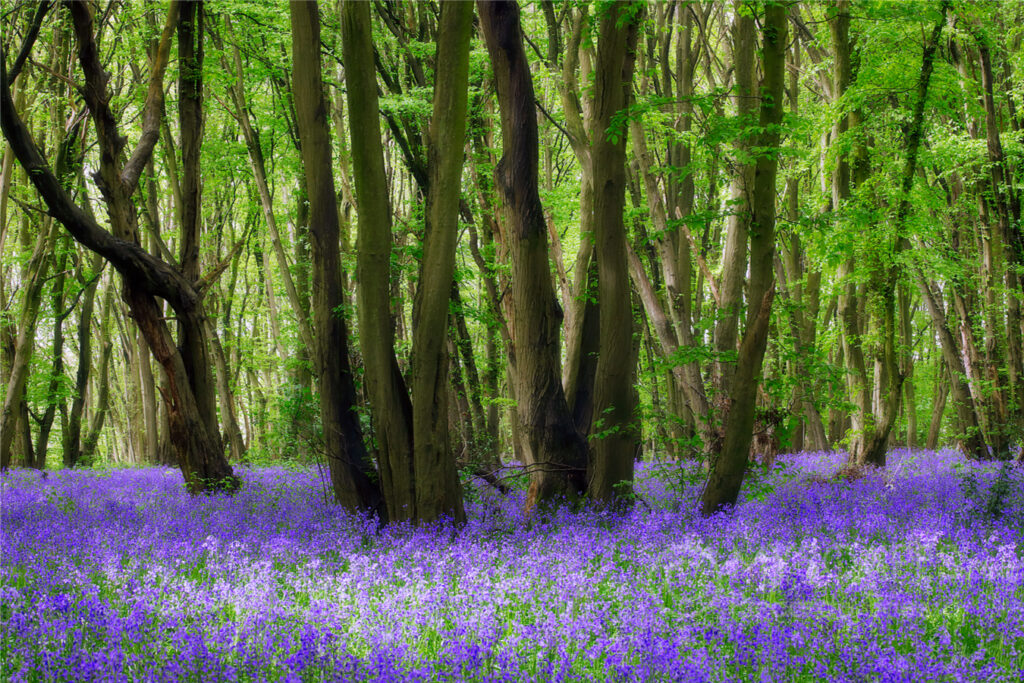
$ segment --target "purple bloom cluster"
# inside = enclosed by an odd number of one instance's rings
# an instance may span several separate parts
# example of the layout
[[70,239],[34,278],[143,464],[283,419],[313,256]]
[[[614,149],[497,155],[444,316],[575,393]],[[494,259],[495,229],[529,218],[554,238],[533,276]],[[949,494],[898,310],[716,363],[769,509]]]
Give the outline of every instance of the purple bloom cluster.
[[[694,513],[700,474],[677,465],[641,466],[636,489],[643,501],[627,513],[564,509],[545,516],[523,514],[517,496],[501,499],[479,490],[464,529],[375,528],[374,523],[327,505],[317,472],[270,468],[241,471],[245,486],[238,495],[189,498],[175,470],[62,471],[43,479],[31,471],[3,475],[0,581],[0,675],[12,681],[455,680],[497,681],[632,680],[694,681],[1021,680],[1024,664],[1024,481],[1020,473],[966,462],[951,451],[894,452],[888,469],[851,482],[826,478],[841,465],[841,454],[813,453],[782,457],[782,467],[753,477],[736,509],[705,520]],[[1000,479],[1005,492],[995,512],[979,503]]]

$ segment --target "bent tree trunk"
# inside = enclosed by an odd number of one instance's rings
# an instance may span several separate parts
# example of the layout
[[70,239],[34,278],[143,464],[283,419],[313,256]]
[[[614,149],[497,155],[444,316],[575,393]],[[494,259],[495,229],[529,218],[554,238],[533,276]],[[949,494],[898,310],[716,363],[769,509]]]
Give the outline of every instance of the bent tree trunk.
[[124,141],[109,105],[108,77],[99,60],[90,8],[82,3],[69,4],[78,44],[78,55],[85,81],[82,90],[96,129],[101,162],[96,177],[107,207],[113,234],[105,230],[71,199],[43,157],[13,105],[2,54],[0,58],[0,116],[3,132],[16,156],[49,209],[78,242],[107,259],[123,276],[123,297],[158,362],[163,366],[168,378],[167,407],[171,442],[190,493],[218,490],[234,491],[240,485],[225,457],[218,428],[208,423],[193,390],[190,371],[175,345],[156,297],[164,298],[174,310],[181,325],[199,339],[204,339],[204,316],[200,294],[182,273],[140,248],[137,211],[132,196],[157,141],[163,100],[163,76],[167,66],[171,36],[178,17],[179,4],[171,4],[155,58],[142,118],[142,136],[133,153],[125,160]]
[[[873,300],[880,309],[879,314],[883,327],[883,361],[888,387],[881,418],[868,439],[866,434],[862,449],[858,455],[857,465],[885,466],[889,435],[897,415],[904,377],[897,364],[896,347],[896,315],[895,310],[898,273],[896,262],[889,265],[872,280]],[[923,133],[924,109],[939,40],[945,21],[947,6],[944,2],[939,20],[934,27],[929,40],[924,47],[922,66],[918,81],[917,96],[911,124],[908,129],[905,163],[901,179],[902,196],[897,213],[895,227],[898,253],[905,248],[906,238],[900,236],[911,209],[909,196],[915,177],[919,150]]]
[[528,507],[565,496],[574,497],[585,491],[586,445],[576,427],[563,390],[558,352],[558,339],[561,317],[550,275],[546,226],[538,190],[538,135],[533,84],[523,42],[518,4],[506,1],[477,3],[481,26],[493,67],[501,120],[503,155],[495,170],[496,186],[505,208],[509,249],[512,257],[512,291],[514,354],[513,386],[517,402],[516,415],[527,462],[531,467]]

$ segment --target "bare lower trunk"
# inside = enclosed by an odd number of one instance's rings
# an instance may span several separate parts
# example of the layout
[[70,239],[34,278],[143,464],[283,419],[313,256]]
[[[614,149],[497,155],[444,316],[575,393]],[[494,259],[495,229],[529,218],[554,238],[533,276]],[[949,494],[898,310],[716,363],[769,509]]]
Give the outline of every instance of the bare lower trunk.
[[940,355],[937,364],[934,386],[934,395],[930,422],[925,447],[929,450],[934,450],[938,445],[947,398],[949,391],[949,383],[946,368]]

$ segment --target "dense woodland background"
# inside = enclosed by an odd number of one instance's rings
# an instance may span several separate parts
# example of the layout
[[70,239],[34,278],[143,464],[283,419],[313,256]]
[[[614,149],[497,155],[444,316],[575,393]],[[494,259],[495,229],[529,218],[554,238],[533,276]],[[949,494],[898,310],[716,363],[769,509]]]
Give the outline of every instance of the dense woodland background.
[[605,504],[629,500],[634,459],[706,461],[705,512],[734,502],[749,463],[780,451],[847,449],[853,465],[884,464],[887,447],[955,445],[974,458],[1024,458],[1022,158],[1024,6],[1015,1],[688,2],[273,3],[232,1],[162,4],[5,2],[3,22],[0,328],[0,454],[4,468],[160,463],[180,466],[192,491],[233,488],[237,463],[322,462],[339,503],[396,520],[462,516],[461,476],[477,475],[501,489],[513,461],[530,477],[529,505],[583,495]]

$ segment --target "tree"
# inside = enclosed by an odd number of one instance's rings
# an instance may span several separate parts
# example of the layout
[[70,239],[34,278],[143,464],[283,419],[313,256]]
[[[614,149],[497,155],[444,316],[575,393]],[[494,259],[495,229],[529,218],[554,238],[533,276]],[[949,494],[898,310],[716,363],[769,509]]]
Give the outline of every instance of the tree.
[[746,328],[739,348],[736,367],[731,379],[728,414],[726,418],[721,451],[712,463],[708,480],[702,495],[702,512],[709,514],[735,503],[746,471],[752,436],[754,413],[769,329],[769,321],[774,293],[775,209],[778,154],[783,107],[785,57],[788,29],[785,5],[780,2],[766,4],[762,33],[763,57],[758,149],[754,171],[751,207],[750,258]]
[[562,314],[555,297],[548,264],[547,231],[538,190],[538,137],[533,84],[523,42],[519,7],[514,1],[478,2],[482,32],[491,59],[500,110],[503,155],[495,170],[495,184],[503,203],[512,267],[513,340],[515,352],[513,367],[516,414],[523,441],[525,461],[531,471],[527,507],[565,497],[575,497],[585,490],[586,446],[576,427],[563,391],[558,353],[558,332]]
[[316,333],[315,358],[320,387],[320,410],[326,454],[335,500],[352,510],[370,510],[387,519],[379,485],[372,480],[374,473],[363,439],[356,410],[356,393],[349,361],[347,325],[340,311],[342,303],[338,218],[331,158],[327,108],[323,99],[320,56],[320,17],[317,3],[294,1],[289,4],[292,23],[292,50],[295,75],[293,82],[298,133],[300,137],[307,192],[309,197],[312,274],[314,294],[313,309]]
[[[371,123],[352,139],[352,160],[359,213],[358,266],[361,339],[384,493],[391,519],[430,522],[445,516],[459,523],[464,519],[461,486],[456,473],[447,430],[446,334],[448,317],[448,297],[451,291],[466,112],[472,6],[464,2],[442,5],[437,60],[438,81],[434,89],[427,167],[429,181],[423,255],[414,309],[411,398],[395,357],[393,324],[391,318],[391,220],[378,123]],[[369,7],[366,3],[346,2],[342,10],[342,36],[348,86],[349,116],[365,122],[378,122],[378,105]]]
[[[202,408],[209,405],[209,397],[197,398],[192,377],[209,372],[208,365],[189,364],[177,348],[155,299],[164,298],[176,312],[182,328],[204,348],[205,334],[201,293],[182,273],[140,248],[137,212],[132,195],[156,143],[163,100],[163,76],[166,69],[171,36],[180,8],[178,2],[171,2],[151,74],[143,115],[143,133],[134,151],[125,159],[123,138],[109,104],[108,75],[102,67],[94,37],[92,12],[85,4],[68,4],[78,42],[78,56],[85,80],[83,89],[100,145],[100,168],[95,178],[105,201],[113,233],[107,231],[75,204],[40,153],[15,108],[7,78],[4,54],[0,56],[0,110],[4,134],[17,158],[52,214],[78,242],[106,258],[122,275],[124,297],[155,358],[162,365],[171,382],[167,402],[171,439],[189,492],[237,489],[239,482],[225,458],[215,415]],[[191,357],[193,364],[206,359]]]
[[634,332],[632,305],[627,262],[627,241],[623,217],[626,179],[626,129],[617,127],[631,100],[632,79],[639,24],[644,9],[640,3],[607,6],[600,23],[595,74],[595,119],[598,133],[592,141],[591,159],[594,169],[594,220],[598,273],[598,292],[601,303],[599,356],[596,371],[595,417],[600,429],[594,437],[588,477],[588,494],[594,501],[609,502],[618,497],[628,497],[639,439],[634,391],[636,363],[632,353]]

